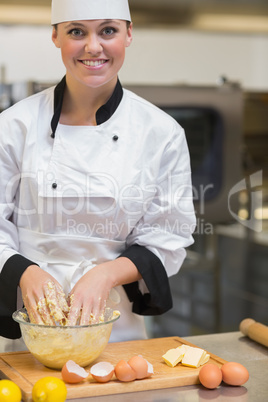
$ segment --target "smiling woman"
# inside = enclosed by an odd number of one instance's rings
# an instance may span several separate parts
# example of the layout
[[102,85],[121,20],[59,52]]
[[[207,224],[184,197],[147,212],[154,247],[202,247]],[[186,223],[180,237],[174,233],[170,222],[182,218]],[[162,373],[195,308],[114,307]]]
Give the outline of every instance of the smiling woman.
[[118,293],[116,308],[121,314],[113,328],[111,340],[115,341],[147,338],[143,316],[165,313],[173,306],[168,277],[177,273],[186,255],[185,248],[193,242],[192,233],[196,224],[192,197],[190,161],[184,130],[174,119],[153,105],[121,86],[118,75],[124,61],[126,49],[132,42],[132,24],[127,0],[52,0],[52,40],[61,53],[66,73],[59,84],[27,98],[4,111],[0,117],[0,171],[0,254],[0,334],[13,338],[21,336],[18,327],[12,326],[11,315],[17,306],[17,287],[19,286],[26,309],[33,322],[44,323],[49,314],[55,317],[56,313],[47,292],[48,284],[52,285],[54,301],[67,297],[68,305],[60,304],[59,316],[67,311],[69,323],[87,325],[92,317],[98,318],[112,298],[113,287]]
[[[123,19],[95,19],[99,14],[108,15],[105,10],[101,10],[97,7],[84,10],[82,21],[75,20],[57,23],[53,28],[52,39],[57,48],[61,48],[62,59],[66,69],[66,79],[69,88],[73,88],[73,93],[79,93],[78,88],[81,84],[90,87],[91,89],[106,85],[108,90],[102,91],[103,97],[97,93],[97,98],[91,97],[90,101],[91,103],[90,108],[84,106],[88,104],[89,98],[85,92],[85,99],[79,95],[76,107],[70,109],[70,103],[73,99],[67,99],[63,105],[62,110],[61,122],[81,125],[86,124],[95,124],[95,115],[100,106],[107,102],[116,83],[118,72],[123,64],[125,56],[125,48],[129,46],[132,40],[132,25],[130,21]],[[57,9],[58,3],[54,1],[54,14],[52,14],[52,21],[64,20],[68,19],[68,6],[64,9],[66,13],[62,14],[62,10]],[[75,10],[71,9],[72,17],[75,13],[76,18],[81,18],[81,9]],[[120,7],[118,11],[114,10],[112,15],[121,16],[122,11]],[[125,18],[130,18],[127,11]],[[90,116],[88,112],[91,108],[92,112]],[[54,16],[60,13],[60,17]],[[84,114],[81,112],[86,109]]]
[[[79,119],[80,125],[94,123],[96,112],[101,105],[107,102],[114,88],[117,81],[117,75],[124,62],[125,54],[125,48],[130,45],[132,38],[132,24],[127,28],[125,21],[119,20],[87,20],[85,21],[79,21],[65,22],[58,24],[57,29],[53,28],[52,39],[56,47],[60,48],[63,62],[66,68],[66,80],[69,89],[68,93],[79,94],[76,100],[72,94],[72,99],[68,98],[63,104],[61,121],[66,124],[74,124]],[[86,87],[91,88],[93,96],[93,90],[102,86],[102,97],[98,90],[95,97],[88,97]],[[70,108],[70,101],[76,101],[76,106]],[[91,116],[88,115],[89,105],[92,112]],[[78,88],[82,85],[82,93]],[[84,109],[84,115],[81,114]],[[84,92],[84,96],[80,95]]]

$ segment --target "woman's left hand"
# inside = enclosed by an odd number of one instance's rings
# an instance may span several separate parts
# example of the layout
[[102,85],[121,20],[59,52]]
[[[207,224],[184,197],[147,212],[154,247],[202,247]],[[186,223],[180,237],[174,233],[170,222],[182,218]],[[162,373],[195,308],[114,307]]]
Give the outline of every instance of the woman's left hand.
[[122,257],[113,261],[109,261],[98,265],[94,267],[81,277],[70,292],[69,297],[70,310],[68,320],[68,325],[87,325],[90,323],[98,321],[100,315],[104,312],[111,289],[116,286],[121,285],[139,280],[141,277],[135,265],[127,258]]
[[109,279],[105,273],[101,268],[101,264],[93,268],[81,277],[70,292],[69,299],[70,309],[68,319],[68,325],[87,325],[98,320],[99,317],[106,307],[106,300],[108,299],[111,286]]

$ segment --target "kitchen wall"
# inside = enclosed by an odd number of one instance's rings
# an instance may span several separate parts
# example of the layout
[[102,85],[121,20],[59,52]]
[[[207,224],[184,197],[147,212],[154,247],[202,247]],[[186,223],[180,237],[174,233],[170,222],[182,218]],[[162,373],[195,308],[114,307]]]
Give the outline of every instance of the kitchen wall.
[[[268,34],[216,33],[175,29],[143,29],[139,27],[134,30],[134,37],[132,45],[127,50],[126,62],[121,72],[121,79],[123,83],[166,83],[210,84],[216,85],[221,75],[227,76],[230,80],[239,81],[246,90],[268,90]],[[51,82],[58,81],[64,73],[59,50],[55,48],[51,40],[51,28],[44,26],[9,26],[1,25],[0,30],[0,66],[5,66],[6,71],[3,78],[9,83],[31,80],[45,82]]]

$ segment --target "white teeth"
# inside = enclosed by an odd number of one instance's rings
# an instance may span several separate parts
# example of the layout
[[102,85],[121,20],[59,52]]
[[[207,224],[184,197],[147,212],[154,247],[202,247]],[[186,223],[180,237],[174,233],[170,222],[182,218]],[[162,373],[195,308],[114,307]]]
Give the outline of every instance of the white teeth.
[[94,67],[105,63],[105,60],[100,60],[92,61],[86,60],[82,60],[82,63],[88,66],[94,66]]

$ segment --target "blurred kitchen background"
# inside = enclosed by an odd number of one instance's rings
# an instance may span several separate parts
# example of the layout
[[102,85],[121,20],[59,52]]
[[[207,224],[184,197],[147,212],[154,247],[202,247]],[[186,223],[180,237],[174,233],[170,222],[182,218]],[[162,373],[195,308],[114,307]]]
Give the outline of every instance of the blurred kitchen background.
[[[164,316],[147,318],[149,335],[153,337],[177,335],[181,336],[238,330],[240,321],[247,316],[268,325],[268,89],[268,0],[130,0],[134,30],[133,44],[127,49],[126,62],[119,76],[123,84],[158,105],[176,118],[185,129],[191,155],[193,176],[193,186],[198,222],[195,234],[195,244],[189,249],[187,258],[178,275],[170,279],[174,300],[174,308]],[[50,13],[50,0],[0,0],[0,111],[23,98],[59,81],[64,74],[59,50],[55,48],[51,40]]]

